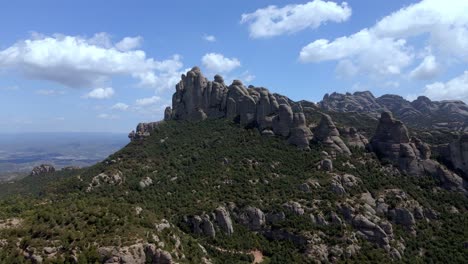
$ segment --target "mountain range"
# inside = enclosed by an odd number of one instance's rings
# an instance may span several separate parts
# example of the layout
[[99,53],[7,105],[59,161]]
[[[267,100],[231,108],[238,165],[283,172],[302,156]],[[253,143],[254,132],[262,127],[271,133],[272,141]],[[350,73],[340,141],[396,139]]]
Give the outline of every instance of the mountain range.
[[0,185],[0,261],[6,263],[248,263],[465,263],[468,259],[467,242],[468,208],[468,161],[467,106],[461,101],[434,102],[422,96],[412,103],[398,96],[388,95],[376,98],[369,92],[326,95],[321,102],[294,101],[285,96],[272,93],[264,87],[245,86],[238,79],[227,85],[219,74],[210,82],[197,66],[181,76],[172,100],[172,106],[165,109],[164,120],[139,124],[129,135],[130,143],[101,162],[87,168],[67,170],[56,170],[46,165],[36,168],[30,176],[16,182]]

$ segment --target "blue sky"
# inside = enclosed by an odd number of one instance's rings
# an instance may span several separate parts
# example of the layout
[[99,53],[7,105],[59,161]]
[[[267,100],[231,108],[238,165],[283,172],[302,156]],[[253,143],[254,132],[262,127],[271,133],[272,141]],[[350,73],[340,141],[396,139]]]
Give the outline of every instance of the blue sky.
[[424,95],[436,100],[455,99],[468,102],[468,1],[462,0],[386,1],[346,1],[213,1],[49,1],[2,1],[0,12],[0,128],[1,132],[90,131],[128,132],[139,122],[161,120],[164,107],[169,104],[175,85],[183,72],[195,65],[199,65],[210,80],[218,72],[229,82],[236,79],[286,95],[295,100],[319,101],[325,93],[370,90],[377,96],[387,93],[399,94],[409,99]]

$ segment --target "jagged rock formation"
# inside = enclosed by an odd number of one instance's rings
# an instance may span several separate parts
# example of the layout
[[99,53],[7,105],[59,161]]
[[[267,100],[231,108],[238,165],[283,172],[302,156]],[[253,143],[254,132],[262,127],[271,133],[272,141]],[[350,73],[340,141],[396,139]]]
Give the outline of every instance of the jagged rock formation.
[[35,176],[42,175],[55,172],[56,171],[54,167],[54,166],[47,164],[42,164],[39,166],[34,167],[30,174],[31,176]]
[[314,130],[314,136],[313,140],[324,144],[326,148],[330,150],[332,155],[336,153],[350,155],[351,153],[349,149],[340,137],[340,134],[330,116],[326,114],[322,114],[321,120],[318,126]]
[[424,96],[419,96],[415,101],[411,102],[398,95],[386,95],[376,98],[368,91],[364,92],[359,92],[342,94],[338,93],[326,94],[323,99],[318,105],[323,109],[328,111],[343,112],[355,112],[368,113],[373,116],[377,116],[383,111],[390,111],[398,118],[406,123],[410,123],[415,126],[419,126],[427,128],[444,128],[454,130],[468,131],[468,107],[463,101],[432,101],[428,98]]
[[429,175],[441,181],[442,185],[446,188],[451,189],[456,189],[464,191],[464,184],[461,177],[451,172],[437,162],[430,159],[431,153],[430,147],[419,139],[414,138],[410,139],[407,128],[401,121],[394,119],[390,112],[383,112],[380,119],[377,129],[371,140],[370,145],[373,151],[378,155],[380,159],[387,161],[398,167],[400,171],[412,176],[420,176]]
[[239,81],[235,80],[230,86],[226,86],[222,77],[218,75],[215,76],[214,81],[208,81],[203,75],[198,67],[193,67],[186,75],[182,75],[182,79],[176,87],[176,91],[173,96],[172,105],[172,110],[166,108],[165,115],[165,119],[168,120],[168,115],[171,114],[171,119],[178,120],[199,121],[209,118],[227,118],[238,121],[242,127],[256,127],[263,135],[277,135],[288,139],[288,142],[304,149],[309,148],[309,142],[312,137],[312,133],[307,125],[303,110],[300,104],[296,104],[286,97],[275,94],[271,94],[266,88],[249,86],[251,87],[247,88]]

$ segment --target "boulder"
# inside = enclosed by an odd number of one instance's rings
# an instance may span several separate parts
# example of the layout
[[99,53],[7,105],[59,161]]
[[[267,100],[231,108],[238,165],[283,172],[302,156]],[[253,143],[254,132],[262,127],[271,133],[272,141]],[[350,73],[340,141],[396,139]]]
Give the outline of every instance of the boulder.
[[266,221],[265,215],[260,209],[253,207],[248,206],[244,211],[240,218],[241,218],[241,223],[248,227],[251,230],[257,231],[259,230],[265,225]]

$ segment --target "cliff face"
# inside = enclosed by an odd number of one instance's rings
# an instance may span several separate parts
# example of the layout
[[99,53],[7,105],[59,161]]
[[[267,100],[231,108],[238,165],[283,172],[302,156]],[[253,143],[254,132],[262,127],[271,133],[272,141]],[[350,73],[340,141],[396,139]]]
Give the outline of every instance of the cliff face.
[[326,94],[323,99],[319,104],[321,108],[328,111],[343,112],[353,112],[368,113],[374,116],[378,116],[383,111],[388,111],[392,112],[394,116],[406,123],[410,123],[416,126],[428,128],[444,128],[452,130],[464,131],[468,131],[468,107],[463,101],[432,101],[428,98],[424,96],[418,97],[415,101],[411,102],[398,95],[386,95],[376,98],[368,91],[366,92],[359,92],[342,94],[338,93]]
[[371,148],[381,159],[388,161],[400,169],[399,170],[411,176],[422,176],[429,175],[441,182],[442,186],[449,189],[459,190],[466,193],[466,181],[458,175],[450,171],[436,161],[430,159],[431,154],[431,150],[429,146],[417,138],[410,138],[406,127],[401,121],[394,119],[390,112],[383,112],[376,131],[370,142]]
[[198,121],[204,120],[208,118],[227,118],[238,121],[242,127],[258,128],[263,135],[276,135],[285,138],[292,144],[304,149],[309,148],[309,141],[312,137],[312,133],[307,125],[301,104],[294,103],[286,97],[270,93],[267,88],[251,86],[247,88],[238,80],[233,81],[232,85],[227,86],[221,76],[216,75],[213,81],[208,81],[203,75],[198,67],[195,67],[185,75],[182,75],[181,81],[176,85],[176,91],[173,96],[172,105],[172,109],[168,108],[165,112],[165,119],[179,120]]

